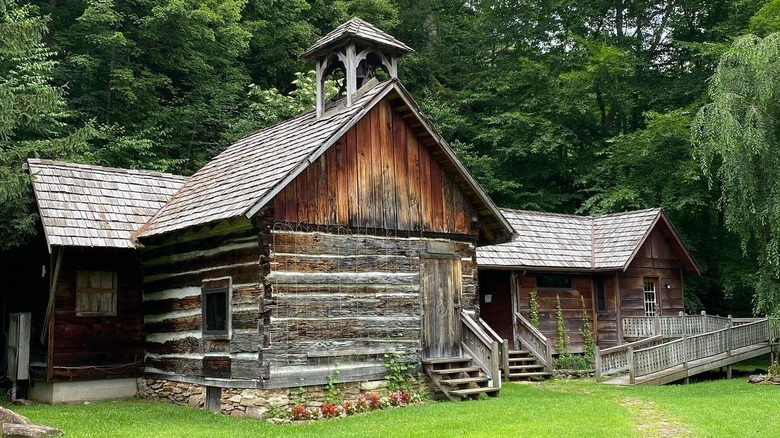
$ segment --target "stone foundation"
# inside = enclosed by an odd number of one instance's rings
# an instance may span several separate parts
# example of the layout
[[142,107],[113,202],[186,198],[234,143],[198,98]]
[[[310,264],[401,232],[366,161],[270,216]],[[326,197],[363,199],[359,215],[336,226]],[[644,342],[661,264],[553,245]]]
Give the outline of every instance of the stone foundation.
[[[326,386],[309,386],[303,388],[303,394],[300,388],[254,389],[222,388],[220,403],[220,412],[224,414],[239,417],[264,418],[274,417],[293,408],[303,398],[307,407],[318,408],[322,406],[328,393]],[[137,383],[138,389],[137,397],[155,400],[167,400],[179,405],[194,407],[204,407],[206,399],[206,387],[194,384],[154,379],[139,378]],[[376,394],[381,395],[387,393],[387,380],[356,383],[345,383],[335,385],[338,390],[336,399],[356,403],[360,394]],[[434,396],[435,386],[426,376],[418,385],[419,391],[429,397]]]

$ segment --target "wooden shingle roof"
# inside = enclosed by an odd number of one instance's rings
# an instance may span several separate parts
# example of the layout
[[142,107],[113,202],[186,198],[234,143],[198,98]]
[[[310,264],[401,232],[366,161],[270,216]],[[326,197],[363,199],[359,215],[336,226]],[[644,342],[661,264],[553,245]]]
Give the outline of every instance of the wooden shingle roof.
[[404,106],[419,123],[420,135],[428,136],[430,147],[436,148],[441,160],[447,161],[455,179],[464,183],[467,196],[480,214],[480,220],[495,237],[492,241],[505,241],[513,231],[492,201],[459,161],[450,147],[443,141],[417,107],[410,95],[397,80],[392,79],[359,91],[364,93],[348,107],[342,103],[330,109],[319,120],[313,111],[248,136],[229,147],[191,177],[171,199],[136,235],[140,238],[151,237],[240,216],[252,217],[265,206],[289,183],[319,157],[378,103],[387,96],[393,101]]
[[410,47],[369,23],[359,18],[352,18],[324,36],[303,53],[302,57],[309,59],[315,59],[322,51],[327,51],[336,46],[349,39],[354,39],[400,54],[408,53],[414,51]]
[[184,183],[186,177],[160,172],[131,170],[36,159],[28,159],[29,171],[33,179],[33,188],[48,246],[108,247],[115,248],[135,248],[130,235],[136,231],[152,217]]
[[683,264],[689,271],[700,273],[698,266],[661,208],[650,209],[592,217],[506,209],[500,210],[516,231],[510,242],[480,247],[477,251],[478,266],[482,267],[579,271],[602,271],[626,269],[652,230],[660,221],[663,225],[665,234],[673,238]]

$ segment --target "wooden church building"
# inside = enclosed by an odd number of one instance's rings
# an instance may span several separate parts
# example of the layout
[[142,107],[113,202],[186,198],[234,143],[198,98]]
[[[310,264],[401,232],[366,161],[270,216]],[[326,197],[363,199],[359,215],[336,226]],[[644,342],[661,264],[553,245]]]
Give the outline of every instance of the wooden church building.
[[[218,408],[222,390],[284,388],[323,384],[337,374],[339,383],[384,379],[387,353],[420,362],[424,359],[462,356],[463,336],[474,338],[476,312],[478,305],[476,247],[509,241],[513,229],[425,117],[397,77],[397,59],[412,49],[368,23],[353,18],[324,37],[304,54],[316,64],[318,86],[316,109],[239,140],[186,180],[173,175],[31,160],[30,167],[48,245],[39,247],[44,272],[29,303],[14,310],[33,312],[37,331],[32,342],[44,342],[35,361],[43,368],[32,384],[47,391],[41,397],[49,401],[77,400],[114,377],[131,378],[142,375],[149,381],[206,386],[207,405]],[[326,79],[343,78],[342,89],[337,96],[324,96]]]
[[521,322],[514,314],[519,313],[528,321],[530,314],[530,296],[535,292],[541,332],[549,339],[556,339],[556,301],[560,300],[566,331],[570,338],[572,352],[583,352],[584,341],[581,330],[586,319],[600,348],[607,348],[625,342],[621,318],[637,316],[673,316],[684,310],[683,275],[701,275],[700,269],[664,211],[658,208],[592,217],[505,209],[501,211],[516,232],[512,240],[502,244],[484,246],[478,249],[479,281],[481,317],[503,338],[517,343],[516,329]]

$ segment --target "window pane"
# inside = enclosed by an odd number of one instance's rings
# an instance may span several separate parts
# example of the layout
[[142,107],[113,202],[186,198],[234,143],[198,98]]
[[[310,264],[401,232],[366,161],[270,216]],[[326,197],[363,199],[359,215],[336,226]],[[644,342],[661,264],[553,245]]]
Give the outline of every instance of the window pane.
[[227,289],[212,292],[210,291],[205,293],[204,311],[206,324],[205,325],[205,330],[209,332],[227,332],[227,313],[228,309],[227,302]]
[[596,290],[597,312],[605,312],[607,309],[606,297],[605,292],[605,280],[603,276],[597,276],[595,282]]
[[573,289],[573,284],[572,277],[568,275],[554,274],[540,274],[536,276],[537,287],[544,288]]
[[644,281],[644,300],[645,316],[656,316],[656,294],[655,283],[651,281]]

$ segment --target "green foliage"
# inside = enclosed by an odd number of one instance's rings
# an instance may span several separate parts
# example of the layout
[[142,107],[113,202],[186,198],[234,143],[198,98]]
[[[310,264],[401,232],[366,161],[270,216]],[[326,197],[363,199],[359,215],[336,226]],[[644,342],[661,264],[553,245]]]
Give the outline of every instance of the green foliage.
[[529,321],[534,327],[539,328],[540,326],[539,316],[538,309],[538,292],[535,286],[529,293],[529,309],[530,317]]
[[385,361],[384,364],[389,373],[384,377],[388,382],[388,388],[389,392],[408,391],[412,392],[416,390],[415,385],[416,381],[414,373],[416,367],[413,356],[404,356],[397,353],[385,353],[384,356]]
[[91,133],[91,129],[75,129],[71,127],[63,90],[52,83],[52,71],[56,67],[51,50],[44,45],[44,35],[47,28],[45,19],[39,15],[37,9],[29,5],[2,1],[0,11],[0,251],[25,243],[35,232],[36,214],[31,211],[33,200],[29,177],[21,168],[26,159],[31,157],[50,158],[61,158],[72,157],[82,150]]
[[560,295],[556,295],[556,340],[555,347],[560,356],[566,356],[570,354],[569,348],[570,342],[570,338],[566,331],[560,299]]
[[780,156],[777,152],[777,146],[780,141],[780,108],[777,104],[780,90],[780,71],[776,68],[780,58],[780,34],[776,33],[763,38],[750,35],[738,38],[721,60],[710,82],[709,96],[711,101],[699,110],[692,127],[700,164],[712,183],[717,180],[722,186],[721,202],[726,226],[741,238],[743,251],[746,255],[754,244],[758,254],[758,268],[754,301],[755,311],[760,314],[780,312],[780,211],[776,207],[775,199],[780,195]]
[[290,394],[294,405],[305,405],[306,401],[306,389],[304,385],[304,379],[300,377],[300,383],[297,389],[291,389]]
[[592,363],[595,359],[596,343],[595,337],[590,325],[588,312],[583,295],[581,296],[582,316],[582,325],[580,332],[584,339],[584,358],[588,363]]
[[337,367],[333,374],[328,374],[326,377],[326,394],[324,400],[326,403],[330,403],[337,404],[341,402],[341,392],[337,385],[339,383],[337,379],[340,372]]

